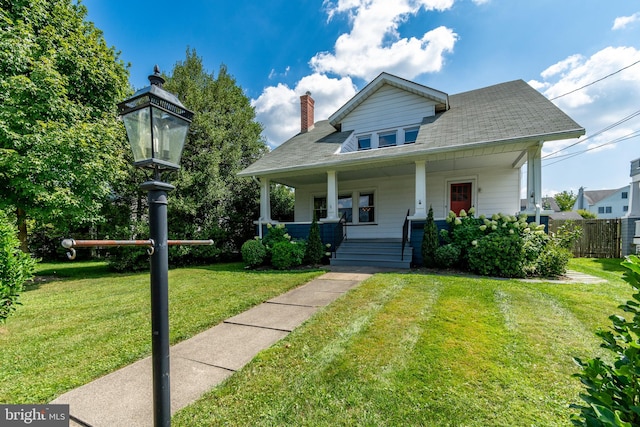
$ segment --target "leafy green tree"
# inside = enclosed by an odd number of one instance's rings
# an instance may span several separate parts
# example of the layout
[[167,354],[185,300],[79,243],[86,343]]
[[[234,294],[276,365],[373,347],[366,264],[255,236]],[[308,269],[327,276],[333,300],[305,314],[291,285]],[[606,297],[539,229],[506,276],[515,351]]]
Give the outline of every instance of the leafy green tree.
[[194,50],[187,50],[185,60],[176,64],[164,87],[178,96],[187,107],[195,112],[183,153],[180,171],[170,179],[177,190],[170,195],[171,201],[168,208],[169,232],[174,238],[213,239],[215,243],[213,247],[182,247],[180,255],[210,258],[222,254],[238,251],[243,243],[255,234],[255,228],[251,220],[257,217],[259,208],[259,187],[253,180],[238,177],[236,173],[256,160],[268,149],[261,138],[262,126],[255,121],[255,112],[248,99],[224,66],[220,67],[217,77],[205,71],[201,59]]
[[271,189],[270,193],[271,197],[271,218],[278,221],[285,222],[290,222],[294,221],[294,210],[295,198],[294,191],[289,187],[277,183],[271,185]]
[[2,323],[16,310],[16,305],[20,304],[18,300],[19,295],[23,288],[24,282],[32,276],[35,264],[35,260],[20,250],[16,227],[9,220],[5,213],[0,210],[0,323]]
[[577,196],[571,191],[567,192],[566,190],[555,195],[554,198],[559,207],[561,211],[571,211],[574,205],[577,200]]
[[124,131],[117,121],[115,102],[125,98],[129,91],[127,68],[112,47],[107,47],[101,32],[85,19],[87,12],[86,7],[71,0],[0,0],[0,187],[2,191],[0,209],[16,213],[22,250],[27,251],[27,220],[32,219],[39,223],[50,223],[64,228],[73,225],[96,223],[102,219],[100,210],[111,190],[110,183],[124,172],[123,160],[126,147]]

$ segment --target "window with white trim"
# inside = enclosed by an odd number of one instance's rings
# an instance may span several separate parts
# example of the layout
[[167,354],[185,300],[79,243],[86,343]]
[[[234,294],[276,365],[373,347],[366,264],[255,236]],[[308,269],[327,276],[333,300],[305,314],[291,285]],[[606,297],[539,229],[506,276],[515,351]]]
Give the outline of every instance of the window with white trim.
[[364,136],[360,136],[357,138],[358,142],[358,150],[366,150],[371,149],[371,135],[368,135]]
[[346,222],[353,222],[353,198],[351,194],[347,195],[340,195],[338,199],[338,214],[339,218],[342,218],[343,214],[346,214]]
[[316,219],[317,220],[328,217],[327,216],[327,198],[325,197],[314,197],[314,208],[313,212]]
[[408,128],[404,130],[404,143],[406,144],[413,143],[416,141],[419,128],[417,127],[413,127],[415,128]]
[[359,196],[358,210],[358,214],[359,223],[371,223],[375,222],[375,218],[374,193],[361,193]]
[[378,145],[380,148],[384,147],[395,146],[397,143],[397,133],[398,132],[394,131],[392,132],[388,132],[380,133],[379,136],[379,141]]

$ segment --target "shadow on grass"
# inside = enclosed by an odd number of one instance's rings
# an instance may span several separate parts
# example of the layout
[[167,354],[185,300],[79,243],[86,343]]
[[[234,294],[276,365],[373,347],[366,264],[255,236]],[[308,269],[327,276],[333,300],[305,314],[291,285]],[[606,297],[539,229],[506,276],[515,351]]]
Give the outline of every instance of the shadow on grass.
[[624,259],[612,258],[595,258],[590,261],[600,265],[600,267],[596,267],[604,271],[619,272],[623,272],[627,270],[621,263]]

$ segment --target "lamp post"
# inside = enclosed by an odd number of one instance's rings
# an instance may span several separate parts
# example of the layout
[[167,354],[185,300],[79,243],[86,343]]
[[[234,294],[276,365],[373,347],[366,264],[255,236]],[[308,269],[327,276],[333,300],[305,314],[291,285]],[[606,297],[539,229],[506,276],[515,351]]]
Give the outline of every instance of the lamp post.
[[118,104],[118,109],[126,128],[127,136],[133,153],[135,166],[152,169],[153,179],[142,184],[140,188],[148,192],[150,231],[150,239],[154,242],[150,263],[152,346],[153,388],[153,406],[154,426],[170,426],[171,418],[169,339],[168,298],[168,257],[167,192],[176,188],[172,185],[161,181],[161,171],[178,170],[185,139],[194,113],[184,107],[177,97],[161,88],[164,82],[156,65],[153,75],[149,76],[150,86],[138,91],[130,98]]

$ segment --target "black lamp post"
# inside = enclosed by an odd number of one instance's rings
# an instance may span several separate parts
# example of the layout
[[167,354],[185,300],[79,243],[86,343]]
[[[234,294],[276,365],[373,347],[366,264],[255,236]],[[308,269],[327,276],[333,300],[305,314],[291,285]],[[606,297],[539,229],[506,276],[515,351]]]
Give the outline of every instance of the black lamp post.
[[130,98],[118,104],[118,108],[126,129],[128,138],[134,157],[134,166],[153,169],[153,179],[141,184],[141,189],[148,191],[150,231],[150,238],[153,243],[153,252],[151,256],[151,280],[152,346],[153,382],[153,409],[155,426],[170,426],[171,418],[169,339],[168,298],[168,246],[167,217],[167,192],[176,188],[172,185],[161,181],[160,172],[179,169],[179,164],[187,132],[193,116],[193,112],[185,108],[176,96],[162,89],[164,81],[156,65],[153,75],[149,76],[150,86],[138,91]]

